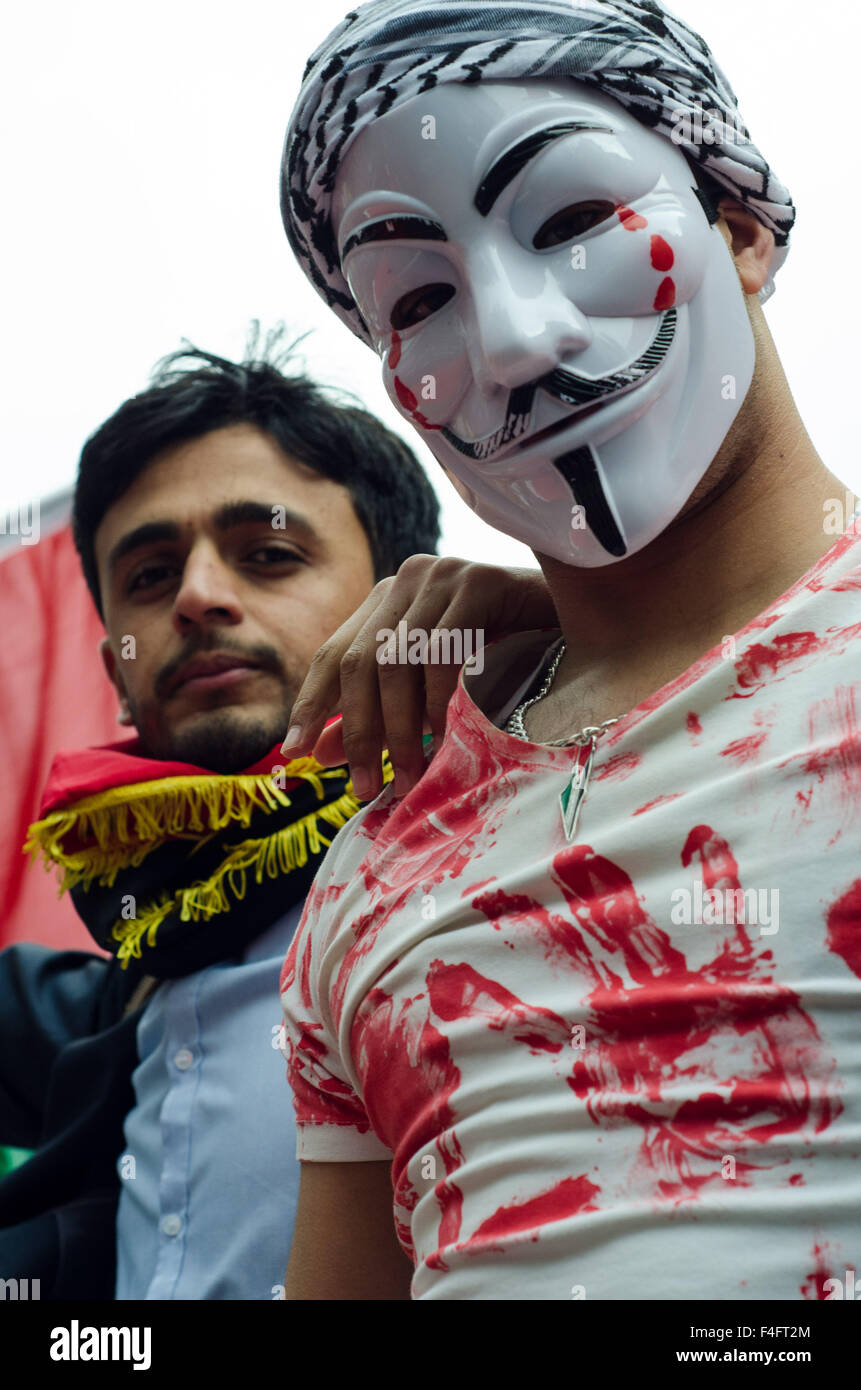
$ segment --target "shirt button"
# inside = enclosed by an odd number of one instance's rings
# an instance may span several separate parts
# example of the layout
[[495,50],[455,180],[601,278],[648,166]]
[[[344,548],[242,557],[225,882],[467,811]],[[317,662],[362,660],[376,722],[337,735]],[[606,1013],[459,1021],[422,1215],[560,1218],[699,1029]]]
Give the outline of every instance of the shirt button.
[[182,1071],[186,1070],[194,1063],[194,1054],[187,1048],[181,1048],[174,1056],[174,1063],[177,1068]]
[[161,1229],[164,1234],[172,1237],[178,1235],[182,1227],[182,1221],[180,1216],[175,1213],[164,1216],[161,1222]]

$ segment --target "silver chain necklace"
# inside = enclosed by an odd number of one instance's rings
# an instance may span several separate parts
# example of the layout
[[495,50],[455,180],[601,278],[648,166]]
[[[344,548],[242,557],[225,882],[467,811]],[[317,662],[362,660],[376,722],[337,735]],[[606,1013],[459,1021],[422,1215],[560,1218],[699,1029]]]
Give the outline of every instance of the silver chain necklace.
[[[595,726],[586,726],[573,736],[548,742],[543,746],[556,747],[576,746],[578,751],[570,777],[560,796],[560,805],[564,832],[569,842],[575,838],[580,812],[588,788],[597,740],[621,719],[620,715]],[[527,741],[531,741],[524,725],[524,715],[527,709],[545,697],[551,688],[561,661],[566,651],[566,643],[563,641],[549,668],[538,692],[518,705],[506,722],[505,732]]]

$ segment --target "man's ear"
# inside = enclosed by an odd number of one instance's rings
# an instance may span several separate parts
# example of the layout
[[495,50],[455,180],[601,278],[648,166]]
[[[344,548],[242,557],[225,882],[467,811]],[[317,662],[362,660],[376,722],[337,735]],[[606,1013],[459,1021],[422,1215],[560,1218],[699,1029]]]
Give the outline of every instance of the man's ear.
[[132,725],[133,721],[129,706],[127,696],[122,681],[116,659],[111,647],[109,638],[105,637],[101,641],[99,645],[100,656],[108,678],[117,692],[119,700],[118,723],[122,725]]
[[767,280],[775,243],[773,233],[767,228],[737,200],[727,197],[719,200],[720,216],[717,223],[733,256],[744,293],[753,296],[761,289]]

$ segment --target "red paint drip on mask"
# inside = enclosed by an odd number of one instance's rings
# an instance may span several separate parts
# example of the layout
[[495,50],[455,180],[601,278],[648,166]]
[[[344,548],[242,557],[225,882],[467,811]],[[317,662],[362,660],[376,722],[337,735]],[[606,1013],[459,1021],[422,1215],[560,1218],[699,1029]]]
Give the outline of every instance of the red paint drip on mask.
[[418,404],[417,398],[412,391],[399,377],[395,376],[394,381],[395,388],[398,399],[402,406],[407,410],[411,412],[415,411]]
[[633,231],[644,228],[648,225],[647,220],[639,214],[627,207],[618,206],[615,210],[619,218],[622,225],[626,230]]
[[686,727],[687,731],[692,738],[702,736],[703,731],[701,722],[698,715],[694,712],[689,712],[686,717]]
[[653,308],[657,311],[663,311],[668,309],[674,305],[676,290],[674,282],[672,278],[668,276],[662,281],[655,298]]
[[418,400],[413,391],[395,375],[394,383],[397,396],[400,403],[410,414],[415,422],[421,427],[428,430],[440,429],[441,425],[432,424],[417,408]]
[[674,264],[674,252],[664,238],[659,235],[651,235],[651,264],[657,271],[668,272]]
[[388,357],[388,364],[389,369],[393,370],[398,366],[401,356],[401,338],[398,330],[393,330],[392,335],[392,342]]

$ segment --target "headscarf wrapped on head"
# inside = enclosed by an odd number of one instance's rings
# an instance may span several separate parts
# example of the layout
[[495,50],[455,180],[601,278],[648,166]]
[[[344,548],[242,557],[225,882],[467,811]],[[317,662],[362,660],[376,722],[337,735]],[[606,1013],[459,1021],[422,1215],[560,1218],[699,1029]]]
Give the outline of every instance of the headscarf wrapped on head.
[[[372,341],[341,271],[330,210],[337,171],[353,140],[376,118],[441,83],[572,79],[591,84],[618,101],[640,122],[674,141],[717,191],[734,197],[774,234],[775,247],[761,303],[773,292],[773,276],[785,259],[796,211],[789,194],[751,140],[739,114],[736,95],[702,37],[655,0],[467,0],[372,0],[349,13],[309,58],[285,140],[281,177],[282,216],[290,244],[308,278],[335,313],[369,346]],[[713,143],[702,143],[696,137],[706,124],[705,112]]]

